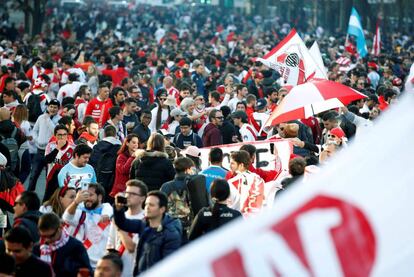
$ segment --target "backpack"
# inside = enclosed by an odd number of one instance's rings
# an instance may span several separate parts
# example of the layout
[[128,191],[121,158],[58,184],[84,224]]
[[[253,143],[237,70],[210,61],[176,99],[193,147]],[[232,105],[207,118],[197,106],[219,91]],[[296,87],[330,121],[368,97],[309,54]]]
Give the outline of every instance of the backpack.
[[36,122],[38,117],[43,114],[40,103],[41,103],[41,94],[35,94],[33,92],[31,96],[29,96],[27,106],[29,115],[28,116],[28,121],[31,122]]
[[[193,146],[197,146],[197,144],[196,135],[194,131],[192,133],[192,144]],[[174,142],[177,143],[179,138],[182,136],[183,136],[181,132],[180,132],[176,134],[174,138]]]
[[10,157],[11,159],[10,163],[10,167],[12,171],[15,171],[19,162],[18,152],[19,148],[16,138],[15,139],[18,130],[15,126],[14,129],[9,138],[5,138],[4,136],[0,136],[2,138],[1,143],[5,145],[8,149],[10,153]]
[[119,145],[112,145],[109,151],[102,154],[97,163],[96,168],[96,172],[97,182],[101,184],[104,188],[107,196],[111,192],[114,181],[115,175],[116,165],[117,153],[119,149]]
[[187,186],[181,191],[174,191],[168,195],[168,212],[172,217],[180,220],[182,224],[184,234],[187,234],[189,230],[194,217],[191,207],[189,193]]

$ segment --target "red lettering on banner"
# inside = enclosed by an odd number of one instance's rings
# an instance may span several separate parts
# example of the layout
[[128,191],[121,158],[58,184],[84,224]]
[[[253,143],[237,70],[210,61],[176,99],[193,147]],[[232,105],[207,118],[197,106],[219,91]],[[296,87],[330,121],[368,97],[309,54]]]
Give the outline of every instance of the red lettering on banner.
[[247,275],[244,269],[242,256],[238,250],[234,250],[217,259],[212,262],[212,268],[215,276],[240,277],[247,277]]
[[[247,276],[246,272],[260,272],[254,265],[260,266],[255,263],[265,260],[261,265],[269,269],[263,269],[263,273],[271,271],[276,277],[291,272],[301,275],[316,276],[330,274],[327,276],[369,276],[372,270],[376,255],[376,239],[372,228],[363,212],[353,204],[328,196],[318,195],[286,217],[271,226],[269,232],[264,231],[252,238],[244,245],[215,260],[212,265],[215,276]],[[243,262],[243,258],[249,259],[250,251],[255,251],[253,260],[258,259],[253,263]],[[269,255],[283,255],[284,264],[277,256],[269,259]],[[257,245],[257,249],[252,250],[252,245]],[[274,247],[273,254],[269,247]]]
[[330,232],[343,272],[345,276],[369,276],[374,263],[376,246],[374,233],[368,221],[360,209],[352,205],[341,200],[325,196],[317,196],[283,220],[274,225],[272,229],[283,236],[287,243],[296,254],[304,265],[307,268],[312,272],[309,266],[309,261],[304,253],[303,243],[297,224],[298,217],[312,210],[334,209],[341,214],[341,221],[339,225],[331,229]]

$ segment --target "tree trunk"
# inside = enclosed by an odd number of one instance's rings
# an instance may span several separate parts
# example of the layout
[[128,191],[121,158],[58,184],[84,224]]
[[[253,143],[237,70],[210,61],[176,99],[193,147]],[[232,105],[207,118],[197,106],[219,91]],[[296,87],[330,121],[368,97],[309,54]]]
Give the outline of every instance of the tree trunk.
[[45,7],[47,0],[34,0],[33,12],[32,17],[33,21],[31,22],[33,23],[32,34],[34,36],[41,33],[42,29],[43,21],[45,13]]
[[346,0],[344,1],[343,10],[344,11],[343,14],[342,19],[341,30],[346,31],[348,27],[349,19],[351,12],[353,4],[353,0]]
[[26,34],[28,34],[32,31],[30,29],[31,23],[31,14],[29,8],[28,10],[29,4],[29,0],[24,0],[23,8],[24,16],[24,30]]

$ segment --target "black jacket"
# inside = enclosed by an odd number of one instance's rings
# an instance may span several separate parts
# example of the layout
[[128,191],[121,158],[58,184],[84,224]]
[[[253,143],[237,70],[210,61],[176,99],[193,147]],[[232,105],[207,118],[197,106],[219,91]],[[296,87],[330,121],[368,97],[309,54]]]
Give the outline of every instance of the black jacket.
[[99,141],[93,148],[93,150],[89,160],[89,164],[96,168],[98,162],[103,154],[106,153],[114,151],[118,151],[120,149],[121,145],[117,144],[114,144],[104,139],[104,140]]
[[131,168],[130,179],[138,179],[144,182],[147,186],[149,191],[154,190],[159,190],[162,184],[169,181],[173,179],[175,175],[175,170],[173,166],[171,161],[168,159],[168,155],[164,152],[154,151],[141,151],[137,156],[133,163]]
[[37,257],[32,254],[23,264],[20,264],[16,266],[15,276],[18,277],[34,276],[51,277],[56,275],[53,272],[52,267],[47,263],[41,260]]
[[26,137],[25,136],[21,130],[15,126],[11,120],[2,120],[4,121],[0,121],[0,140],[2,140],[1,136],[2,137],[6,138],[10,138],[14,130],[14,128],[17,128],[17,130],[16,134],[14,138],[15,138],[18,145],[20,148],[20,145],[26,141]]
[[37,226],[38,221],[41,215],[42,215],[40,211],[36,210],[38,211],[28,211],[23,214],[20,216],[15,218],[14,221],[13,227],[18,227],[18,226],[26,228],[30,233],[32,237],[33,241],[35,243],[39,241],[40,237]]
[[213,211],[214,207],[209,207],[203,208],[199,211],[194,220],[189,233],[189,240],[193,240],[203,235],[204,234],[214,230],[227,223],[237,218],[242,216],[240,212],[236,210],[232,209],[228,207],[224,204],[216,204],[218,209],[217,217],[213,216]]
[[165,214],[160,227],[156,230],[148,225],[146,221],[129,219],[125,218],[124,210],[118,211],[114,208],[114,219],[117,227],[124,231],[132,233],[138,233],[140,238],[137,247],[137,251],[134,272],[134,276],[146,270],[178,249],[181,245],[181,234],[182,230],[180,221],[172,218],[167,214]]
[[[76,277],[78,272],[80,268],[88,268],[92,272],[88,255],[86,250],[82,243],[78,240],[72,237],[70,237],[67,243],[56,251],[52,253],[53,258],[54,257],[52,266],[56,276],[67,277]],[[36,256],[40,257],[40,245],[38,244],[33,247],[33,252]]]
[[223,140],[223,144],[230,144],[234,143],[233,138],[233,136],[236,136],[237,134],[235,126],[228,120],[225,120],[220,128]]

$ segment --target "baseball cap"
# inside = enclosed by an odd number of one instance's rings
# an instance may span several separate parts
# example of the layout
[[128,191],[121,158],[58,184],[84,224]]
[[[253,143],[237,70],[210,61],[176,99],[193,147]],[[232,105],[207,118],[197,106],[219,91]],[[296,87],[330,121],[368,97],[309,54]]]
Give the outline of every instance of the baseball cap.
[[0,154],[0,166],[6,166],[7,162],[7,158],[1,153]]
[[247,119],[247,114],[245,112],[241,111],[236,111],[232,113],[231,116],[233,118],[239,118],[248,120]]
[[329,133],[336,136],[340,138],[342,138],[346,137],[345,133],[344,132],[341,128],[337,127],[336,127],[332,129],[331,129]]
[[172,137],[175,135],[170,134],[166,129],[160,129],[156,132],[164,136],[165,137],[170,138],[168,137]]
[[173,117],[181,115],[181,116],[185,116],[188,114],[186,113],[179,108],[175,108],[170,112],[170,116]]
[[264,109],[267,105],[267,101],[265,99],[261,98],[262,99],[258,99],[256,105],[256,110],[260,110]]
[[53,100],[49,101],[47,105],[54,105],[60,107],[60,102],[56,99],[51,99]]
[[263,79],[264,77],[262,73],[261,72],[257,72],[255,76],[255,78],[259,79]]
[[200,157],[201,153],[199,148],[195,146],[191,145],[189,146],[184,150],[182,151],[181,152],[182,155],[186,155],[194,157]]

